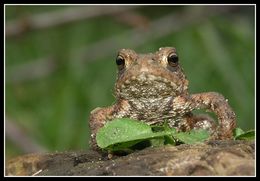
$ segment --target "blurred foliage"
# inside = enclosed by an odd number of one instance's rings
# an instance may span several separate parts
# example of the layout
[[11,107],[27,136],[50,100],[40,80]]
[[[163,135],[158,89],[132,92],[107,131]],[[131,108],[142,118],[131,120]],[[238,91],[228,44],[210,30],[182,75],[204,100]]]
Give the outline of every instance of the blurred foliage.
[[[28,81],[15,82],[5,81],[5,114],[18,125],[38,144],[50,151],[61,151],[66,150],[87,149],[89,137],[88,119],[90,111],[97,107],[110,106],[115,100],[113,93],[113,88],[116,77],[115,57],[117,52],[112,52],[104,58],[88,60],[83,64],[78,61],[75,52],[80,49],[101,40],[129,30],[130,26],[118,21],[112,16],[102,16],[51,28],[29,32],[17,37],[6,38],[5,51],[5,68],[6,78],[13,67],[31,62],[44,57],[54,56],[59,68],[55,72],[45,77]],[[182,65],[190,83],[190,92],[195,93],[211,91],[216,91],[221,93],[226,97],[236,113],[239,127],[245,130],[254,129],[255,102],[255,82],[254,78],[255,72],[255,33],[254,6],[241,6],[239,10],[235,12],[210,18],[206,21],[188,26],[159,39],[148,41],[140,46],[130,45],[128,37],[119,40],[126,45],[122,47],[112,44],[110,45],[118,48],[132,48],[139,53],[153,52],[164,46],[176,46]],[[5,6],[6,23],[23,15],[31,15],[60,10],[71,6]],[[185,11],[186,6],[145,6],[135,10],[135,11],[152,21],[169,13]],[[6,138],[6,156],[9,158],[22,153],[21,149]],[[93,52],[92,58],[99,52]],[[104,50],[100,48],[100,53]]]

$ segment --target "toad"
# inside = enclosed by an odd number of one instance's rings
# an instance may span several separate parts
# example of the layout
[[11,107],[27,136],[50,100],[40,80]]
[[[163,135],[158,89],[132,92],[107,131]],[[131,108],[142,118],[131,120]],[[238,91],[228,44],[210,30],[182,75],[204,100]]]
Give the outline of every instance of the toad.
[[[138,54],[134,51],[130,49],[122,49],[119,51],[115,62],[118,68],[118,73],[115,87],[116,103],[109,107],[94,109],[91,113],[89,123],[91,131],[91,145],[93,149],[99,150],[95,139],[97,131],[107,122],[117,118],[130,118],[142,121],[150,125],[157,124],[162,124],[166,120],[169,126],[175,128],[179,131],[189,131],[193,129],[205,129],[209,131],[211,140],[217,140],[232,139],[233,131],[236,125],[236,119],[235,114],[225,98],[220,93],[214,92],[206,92],[194,94],[189,94],[188,89],[188,81],[179,62],[179,58],[174,47],[163,47],[154,53],[142,54]],[[203,114],[193,115],[192,110],[205,109],[216,114],[218,122],[208,116]]]

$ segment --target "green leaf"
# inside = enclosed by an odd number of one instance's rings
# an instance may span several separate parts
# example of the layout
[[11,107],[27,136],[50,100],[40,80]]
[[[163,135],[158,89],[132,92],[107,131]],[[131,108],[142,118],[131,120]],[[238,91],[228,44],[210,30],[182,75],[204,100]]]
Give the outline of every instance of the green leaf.
[[193,144],[204,141],[205,140],[209,137],[209,135],[208,131],[201,129],[199,130],[193,130],[189,132],[182,132],[174,134],[173,136],[178,139],[184,143],[191,144]]
[[233,134],[235,138],[236,137],[244,133],[244,131],[240,128],[236,128],[233,130]]
[[236,139],[234,140],[254,140],[255,138],[255,130],[250,130],[245,132],[241,134],[240,134],[234,138]]
[[150,142],[151,146],[156,147],[162,146],[165,145],[165,138],[163,137],[157,137],[159,138],[150,139]]
[[97,133],[96,137],[97,143],[100,148],[113,151],[130,149],[128,148],[140,142],[150,140],[151,146],[159,146],[163,145],[168,144],[176,145],[176,138],[185,143],[191,144],[199,142],[204,140],[208,137],[208,133],[206,130],[202,130],[187,132],[183,132],[177,133],[175,128],[166,127],[163,130],[161,126],[155,127],[152,128],[158,132],[153,132],[151,127],[147,124],[137,120],[126,118],[120,118],[122,119],[117,119],[107,122]]
[[[97,133],[96,137],[97,143],[100,148],[105,148],[111,145],[113,145],[124,142],[126,146],[130,146],[134,144],[136,144],[137,140],[143,139],[145,137],[142,135],[148,135],[153,133],[150,126],[140,121],[135,120],[127,118],[123,118],[119,119],[116,119],[112,121],[107,122]],[[128,141],[132,141],[135,140],[134,142],[130,142]]]

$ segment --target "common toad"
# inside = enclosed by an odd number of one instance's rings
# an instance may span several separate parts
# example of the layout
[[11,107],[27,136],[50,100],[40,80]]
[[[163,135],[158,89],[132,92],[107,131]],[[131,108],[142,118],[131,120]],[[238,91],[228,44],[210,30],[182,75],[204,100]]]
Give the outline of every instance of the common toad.
[[[124,118],[124,117],[136,119],[144,122],[150,125],[155,124],[161,124],[166,120],[170,127],[174,127],[180,131],[188,131],[192,129],[207,129],[211,135],[210,139],[232,139],[232,132],[236,125],[236,119],[235,114],[225,98],[220,94],[216,92],[209,92],[194,94],[189,94],[188,89],[188,81],[179,63],[179,59],[175,48],[171,47],[163,47],[154,53],[144,54],[138,54],[134,51],[130,49],[124,49],[120,50],[116,59],[118,70],[117,80],[115,86],[116,103],[110,107],[102,108],[97,108],[91,111],[90,119],[89,123],[91,131],[91,145],[93,149],[98,149],[95,138],[98,130],[108,121],[118,118]],[[204,115],[195,115],[190,112],[197,109],[205,109],[214,112],[218,119],[218,123],[208,116]]]

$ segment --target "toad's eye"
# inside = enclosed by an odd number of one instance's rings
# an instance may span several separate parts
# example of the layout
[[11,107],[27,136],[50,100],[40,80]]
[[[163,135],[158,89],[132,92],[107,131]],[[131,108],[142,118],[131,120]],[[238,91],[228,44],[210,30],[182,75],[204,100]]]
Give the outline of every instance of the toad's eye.
[[178,56],[176,54],[172,53],[168,55],[170,56],[167,57],[168,64],[173,67],[177,66],[178,64]]
[[123,68],[125,64],[125,60],[122,56],[118,55],[116,59],[116,64],[120,67],[118,68]]

